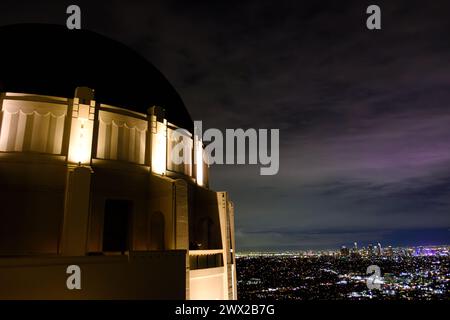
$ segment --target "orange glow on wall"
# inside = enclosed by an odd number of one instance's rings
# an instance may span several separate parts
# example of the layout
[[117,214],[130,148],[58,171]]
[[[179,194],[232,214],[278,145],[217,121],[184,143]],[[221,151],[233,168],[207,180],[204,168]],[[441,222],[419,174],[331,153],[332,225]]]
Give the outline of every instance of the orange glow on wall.
[[72,163],[89,164],[91,159],[91,155],[93,132],[93,121],[89,119],[89,106],[85,105],[79,105],[78,112],[76,113],[80,116],[72,118],[70,138],[69,146],[68,161]]
[[156,121],[152,121],[155,126],[152,133],[152,172],[163,175],[166,171],[167,143],[167,137],[166,139],[167,133],[167,122],[165,118],[163,123]]

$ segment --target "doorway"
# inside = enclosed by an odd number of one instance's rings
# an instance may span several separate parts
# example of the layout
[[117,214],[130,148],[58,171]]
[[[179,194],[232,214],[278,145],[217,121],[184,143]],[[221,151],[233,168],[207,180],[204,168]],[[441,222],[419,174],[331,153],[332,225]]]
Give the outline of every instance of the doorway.
[[130,249],[131,222],[132,212],[132,202],[128,200],[107,199],[105,203],[103,234],[103,252],[119,252],[123,254]]

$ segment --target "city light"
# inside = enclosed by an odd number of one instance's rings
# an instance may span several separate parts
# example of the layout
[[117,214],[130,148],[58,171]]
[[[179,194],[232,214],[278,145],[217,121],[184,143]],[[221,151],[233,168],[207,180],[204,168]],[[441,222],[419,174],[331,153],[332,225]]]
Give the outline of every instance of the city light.
[[[382,254],[371,253],[369,248],[363,247],[357,250],[357,244],[347,255],[347,250],[338,250],[270,252],[248,252],[237,255],[238,287],[239,296],[243,299],[314,300],[440,300],[447,299],[447,290],[450,279],[450,246],[392,248],[388,246]],[[378,289],[368,289],[367,280],[370,275],[366,274],[366,268],[370,265],[380,266],[381,277],[375,281],[380,285]]]

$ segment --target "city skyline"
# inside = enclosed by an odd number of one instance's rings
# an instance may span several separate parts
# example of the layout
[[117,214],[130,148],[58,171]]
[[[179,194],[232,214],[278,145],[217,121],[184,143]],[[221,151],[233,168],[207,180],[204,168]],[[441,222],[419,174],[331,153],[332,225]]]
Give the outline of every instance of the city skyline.
[[[352,244],[348,243],[349,244],[343,244],[340,246],[330,248],[310,249],[287,249],[265,250],[237,250],[237,256],[256,255],[261,254],[293,254],[293,255],[297,254],[314,253],[318,254],[335,252],[336,253],[340,252],[344,247],[348,249],[350,254],[355,249]],[[419,251],[422,249],[445,247],[444,248],[450,247],[450,245],[446,244],[422,245],[416,245],[394,246],[389,243],[385,243],[387,244],[382,245],[382,253],[385,252],[385,249],[393,250],[404,249],[418,249]],[[372,243],[366,243],[360,244],[358,243],[357,251],[367,251],[371,244],[375,248],[379,243],[374,244]]]

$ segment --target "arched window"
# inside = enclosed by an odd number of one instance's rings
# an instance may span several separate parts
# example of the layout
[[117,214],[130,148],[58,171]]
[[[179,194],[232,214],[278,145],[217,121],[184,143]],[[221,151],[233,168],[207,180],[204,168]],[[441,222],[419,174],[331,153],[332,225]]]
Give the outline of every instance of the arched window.
[[164,216],[161,212],[157,211],[158,212],[154,212],[150,215],[149,224],[149,233],[148,237],[149,241],[148,246],[149,250],[165,250],[165,221]]

